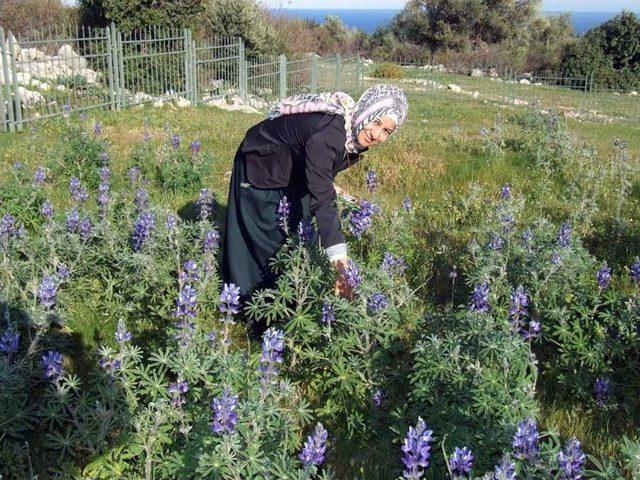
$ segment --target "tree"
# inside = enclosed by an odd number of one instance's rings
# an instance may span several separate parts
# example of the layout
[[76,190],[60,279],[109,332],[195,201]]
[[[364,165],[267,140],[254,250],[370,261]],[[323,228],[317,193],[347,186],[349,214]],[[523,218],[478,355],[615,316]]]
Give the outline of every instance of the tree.
[[77,20],[76,16],[77,12],[75,8],[69,7],[64,5],[61,0],[0,0],[0,25],[6,30],[10,30],[17,35],[24,35],[28,37],[39,32],[43,32],[50,28],[65,25],[76,24]]

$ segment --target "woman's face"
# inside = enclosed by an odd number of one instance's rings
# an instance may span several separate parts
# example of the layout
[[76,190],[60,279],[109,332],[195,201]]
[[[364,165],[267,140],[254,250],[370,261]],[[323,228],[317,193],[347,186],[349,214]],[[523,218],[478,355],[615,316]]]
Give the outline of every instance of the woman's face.
[[360,145],[364,147],[368,147],[379,144],[384,141],[389,137],[396,127],[396,122],[390,117],[384,116],[374,120],[363,128],[357,135],[357,140]]

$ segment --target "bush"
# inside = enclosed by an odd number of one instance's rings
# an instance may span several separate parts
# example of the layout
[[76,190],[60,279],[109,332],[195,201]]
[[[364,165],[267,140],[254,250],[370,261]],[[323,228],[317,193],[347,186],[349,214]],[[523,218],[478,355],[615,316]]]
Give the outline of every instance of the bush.
[[404,77],[404,72],[401,66],[394,64],[389,63],[385,63],[376,67],[372,73],[372,76],[376,78],[395,79],[400,79]]

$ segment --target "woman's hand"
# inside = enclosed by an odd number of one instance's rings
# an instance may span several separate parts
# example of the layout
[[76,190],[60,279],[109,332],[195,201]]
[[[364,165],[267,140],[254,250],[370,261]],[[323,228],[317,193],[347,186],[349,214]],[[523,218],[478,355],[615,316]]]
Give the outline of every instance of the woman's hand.
[[348,300],[353,300],[354,294],[353,287],[349,283],[346,276],[346,271],[348,259],[345,257],[335,261],[334,264],[337,270],[337,279],[335,285],[335,294],[339,296]]
[[337,195],[339,196],[346,201],[350,203],[356,203],[357,199],[346,192],[345,190],[338,186],[334,183],[334,189]]

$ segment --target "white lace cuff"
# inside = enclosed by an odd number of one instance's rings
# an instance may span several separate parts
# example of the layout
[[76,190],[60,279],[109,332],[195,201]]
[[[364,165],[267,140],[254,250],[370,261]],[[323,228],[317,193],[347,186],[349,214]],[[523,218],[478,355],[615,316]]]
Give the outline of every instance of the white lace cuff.
[[325,250],[328,257],[331,262],[344,258],[347,258],[347,248],[346,243],[340,243],[327,248]]

